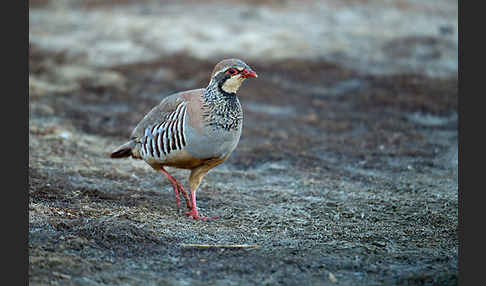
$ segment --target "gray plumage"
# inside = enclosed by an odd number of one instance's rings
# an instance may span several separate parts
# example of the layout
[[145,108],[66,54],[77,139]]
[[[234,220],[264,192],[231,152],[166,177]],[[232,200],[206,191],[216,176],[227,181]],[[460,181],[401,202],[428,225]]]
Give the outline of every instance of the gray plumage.
[[[216,65],[212,73],[210,82],[206,88],[176,93],[165,98],[156,106],[137,124],[131,135],[131,140],[114,150],[111,155],[112,158],[132,157],[136,159],[142,159],[156,170],[160,170],[165,173],[171,181],[178,200],[178,190],[185,194],[187,206],[192,210],[186,213],[196,219],[210,219],[199,216],[196,206],[195,192],[203,177],[208,171],[226,160],[236,147],[239,141],[242,130],[243,114],[241,105],[235,93],[247,77],[257,77],[256,73],[243,61],[236,59],[230,59],[222,61]],[[163,166],[168,166],[192,170],[189,179],[192,197],[190,203],[181,184],[168,174]]]

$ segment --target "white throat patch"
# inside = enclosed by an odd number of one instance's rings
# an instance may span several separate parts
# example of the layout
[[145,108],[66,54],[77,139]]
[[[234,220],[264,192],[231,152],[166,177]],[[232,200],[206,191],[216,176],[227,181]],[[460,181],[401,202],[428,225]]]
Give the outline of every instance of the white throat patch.
[[222,86],[223,91],[224,91],[228,93],[236,93],[236,92],[239,88],[245,79],[246,78],[239,76],[241,75],[236,75],[226,80]]

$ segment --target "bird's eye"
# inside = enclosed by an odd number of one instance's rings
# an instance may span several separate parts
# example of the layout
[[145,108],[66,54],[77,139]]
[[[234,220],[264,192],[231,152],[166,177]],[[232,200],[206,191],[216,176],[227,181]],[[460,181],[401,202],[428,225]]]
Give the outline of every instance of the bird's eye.
[[237,73],[236,69],[232,68],[230,69],[226,72],[232,75],[236,74]]

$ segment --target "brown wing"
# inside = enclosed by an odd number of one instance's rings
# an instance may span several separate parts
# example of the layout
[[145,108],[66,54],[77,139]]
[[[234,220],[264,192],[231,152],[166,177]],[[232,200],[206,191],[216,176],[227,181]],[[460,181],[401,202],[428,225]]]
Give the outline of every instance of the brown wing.
[[[153,126],[157,124],[162,124],[167,121],[172,113],[176,110],[180,103],[186,100],[185,97],[186,92],[181,92],[169,96],[165,98],[156,106],[148,113],[145,116],[137,125],[132,132],[131,139],[144,137],[146,128]],[[200,91],[198,90],[188,91],[191,92]]]

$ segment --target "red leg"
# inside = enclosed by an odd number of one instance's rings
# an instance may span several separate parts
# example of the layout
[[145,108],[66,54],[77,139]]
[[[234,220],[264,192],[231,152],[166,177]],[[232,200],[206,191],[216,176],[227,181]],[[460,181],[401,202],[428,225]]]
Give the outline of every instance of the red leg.
[[185,199],[187,208],[190,209],[192,208],[192,205],[187,193],[180,182],[176,181],[176,183],[179,189],[182,193]]
[[217,216],[211,217],[202,217],[198,215],[198,212],[196,202],[196,192],[195,190],[191,190],[191,200],[192,206],[191,211],[185,213],[190,216],[194,219],[197,220],[201,220],[206,221],[215,219],[219,218]]
[[171,183],[173,187],[174,192],[176,196],[176,203],[179,209],[180,207],[180,198],[179,191],[182,192],[183,195],[186,201],[187,208],[190,209],[192,207],[187,193],[184,189],[181,183],[180,183],[172,176],[162,167],[161,170],[168,178]]

